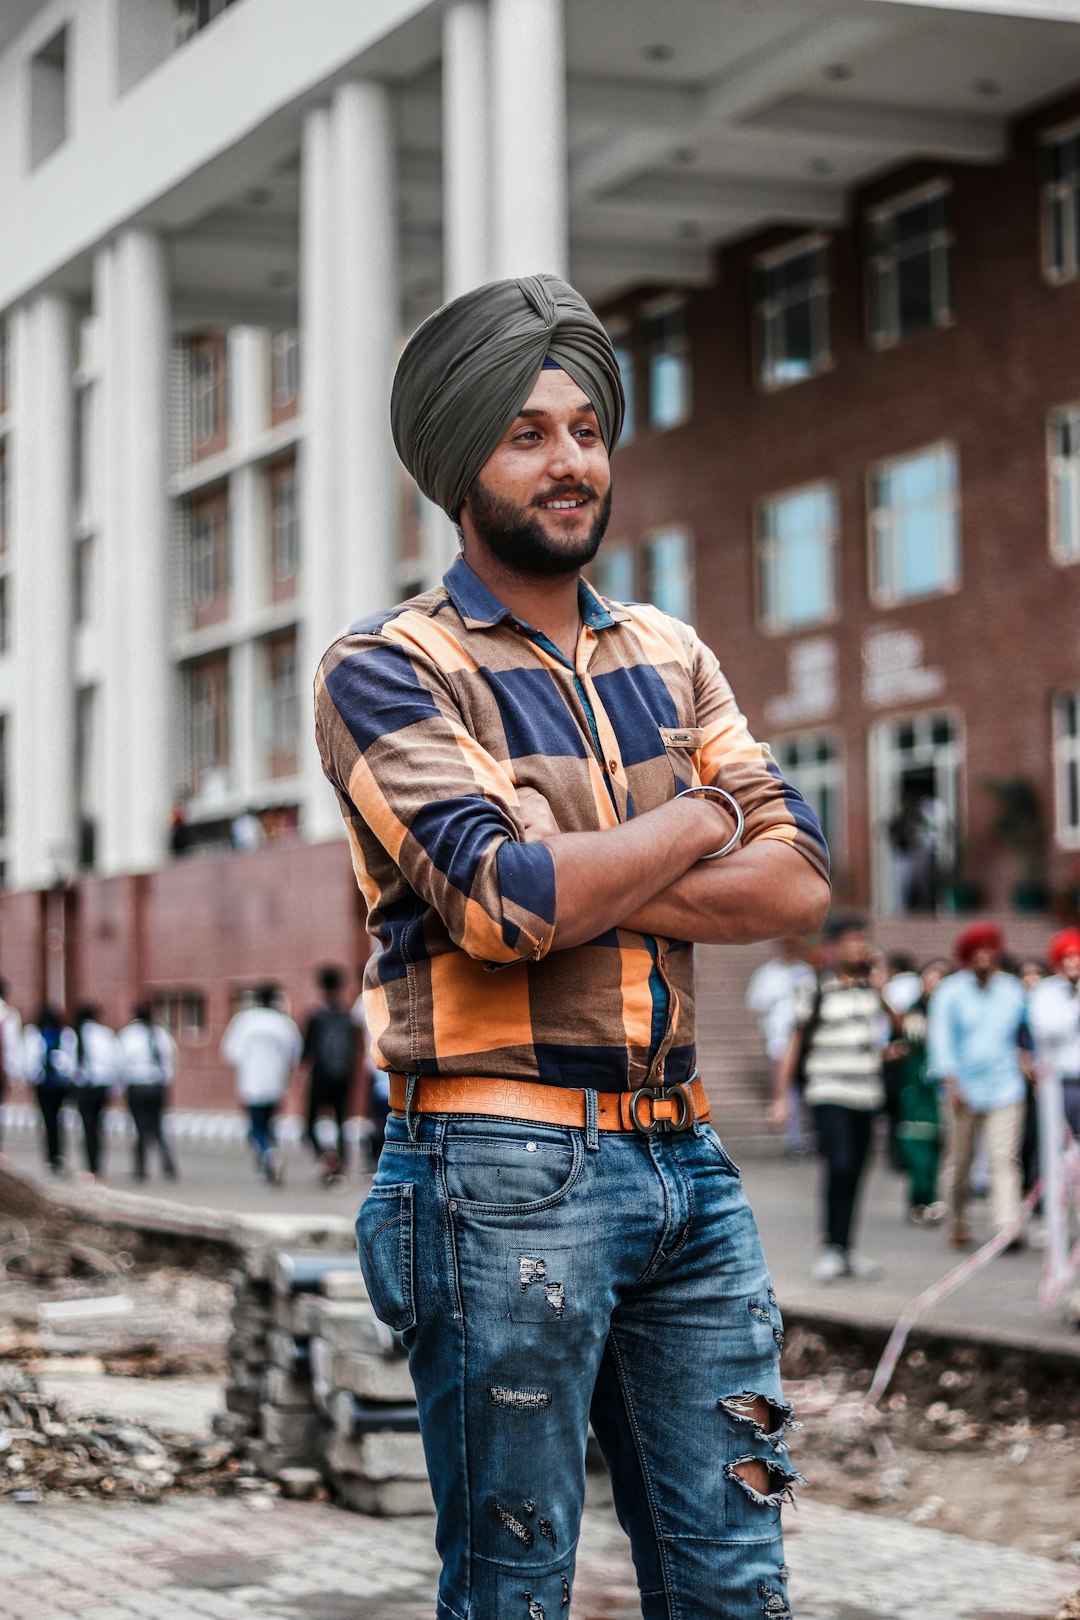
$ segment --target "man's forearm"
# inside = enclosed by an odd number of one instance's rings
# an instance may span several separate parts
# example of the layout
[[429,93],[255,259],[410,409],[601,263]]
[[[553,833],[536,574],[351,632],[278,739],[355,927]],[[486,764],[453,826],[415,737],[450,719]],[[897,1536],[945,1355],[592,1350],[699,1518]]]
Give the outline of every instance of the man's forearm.
[[791,934],[815,933],[822,926],[831,895],[828,884],[799,852],[775,840],[761,839],[716,862],[699,862],[621,920],[622,927],[654,935],[697,943],[749,943]]
[[555,867],[557,910],[553,949],[563,949],[578,945],[616,925],[676,882],[700,859],[725,842],[731,831],[730,819],[714,804],[702,798],[676,799],[616,827],[597,832],[556,834],[542,838],[550,849]]

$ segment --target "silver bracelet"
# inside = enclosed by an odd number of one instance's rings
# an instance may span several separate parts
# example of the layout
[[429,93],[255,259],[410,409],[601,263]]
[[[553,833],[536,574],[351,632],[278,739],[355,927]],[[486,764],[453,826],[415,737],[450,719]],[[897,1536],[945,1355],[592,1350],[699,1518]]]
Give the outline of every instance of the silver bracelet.
[[701,794],[712,794],[724,799],[734,813],[736,825],[735,830],[730,839],[722,848],[699,858],[703,860],[710,860],[720,858],[731,853],[740,842],[745,826],[745,818],[741,807],[732,795],[723,788],[703,784],[698,786],[684,789],[676,793],[675,797],[690,796]]

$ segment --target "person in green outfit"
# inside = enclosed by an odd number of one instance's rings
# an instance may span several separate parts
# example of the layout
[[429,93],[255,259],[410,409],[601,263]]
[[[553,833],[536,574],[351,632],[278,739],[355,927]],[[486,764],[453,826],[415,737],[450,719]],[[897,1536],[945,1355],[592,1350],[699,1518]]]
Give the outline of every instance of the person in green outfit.
[[921,994],[902,1017],[902,1049],[898,1057],[898,1118],[896,1136],[899,1158],[908,1175],[908,1219],[915,1224],[935,1225],[944,1218],[947,1206],[938,1197],[938,1175],[942,1136],[937,1079],[928,1070],[927,1046],[928,1008],[932,992],[952,968],[945,959],[934,959],[920,969]]

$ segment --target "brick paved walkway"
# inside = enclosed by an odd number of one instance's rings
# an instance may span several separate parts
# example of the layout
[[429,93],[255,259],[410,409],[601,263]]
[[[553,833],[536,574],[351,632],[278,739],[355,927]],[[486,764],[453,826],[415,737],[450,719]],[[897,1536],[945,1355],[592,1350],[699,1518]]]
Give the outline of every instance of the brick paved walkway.
[[[84,1502],[0,1506],[0,1620],[270,1620],[431,1620],[436,1570],[432,1519],[376,1520],[317,1504],[274,1502],[260,1510],[243,1500],[199,1499],[136,1507]],[[790,1522],[788,1556],[793,1568],[792,1603],[797,1620],[1049,1620],[1080,1581],[1080,1569],[897,1521],[806,1503]],[[574,1603],[574,1620],[635,1620],[639,1613],[623,1537],[610,1512],[595,1507],[586,1513]]]

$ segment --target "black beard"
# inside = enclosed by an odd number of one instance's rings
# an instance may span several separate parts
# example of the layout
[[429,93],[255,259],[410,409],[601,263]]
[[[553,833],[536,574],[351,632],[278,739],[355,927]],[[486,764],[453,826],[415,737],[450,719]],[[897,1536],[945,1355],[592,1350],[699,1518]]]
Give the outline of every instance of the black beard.
[[[575,573],[592,561],[596,554],[609,522],[612,500],[610,487],[601,501],[588,533],[575,543],[560,543],[548,536],[538,517],[527,516],[527,511],[510,500],[492,493],[476,478],[465,499],[477,533],[497,560],[510,571],[534,577],[555,577]],[[564,496],[595,496],[590,486],[582,485]]]

